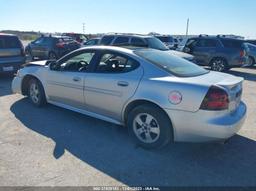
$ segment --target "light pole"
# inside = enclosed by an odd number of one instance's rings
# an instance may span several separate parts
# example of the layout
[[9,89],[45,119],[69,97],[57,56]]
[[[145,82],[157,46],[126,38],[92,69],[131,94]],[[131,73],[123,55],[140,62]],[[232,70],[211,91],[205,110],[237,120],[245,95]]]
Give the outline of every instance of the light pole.
[[85,34],[85,23],[81,23],[83,24],[83,34]]
[[186,34],[186,36],[188,36],[189,28],[189,19],[188,17],[187,21]]

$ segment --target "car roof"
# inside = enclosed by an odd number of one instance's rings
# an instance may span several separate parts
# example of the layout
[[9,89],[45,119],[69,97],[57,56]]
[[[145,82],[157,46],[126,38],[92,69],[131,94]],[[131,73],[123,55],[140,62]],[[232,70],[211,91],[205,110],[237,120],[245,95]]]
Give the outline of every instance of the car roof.
[[97,39],[98,40],[102,38],[100,37],[94,37],[96,38],[91,38],[87,40],[90,41],[88,40],[93,40]]
[[70,35],[84,35],[86,34],[78,33],[69,32],[67,33],[63,33],[61,34]]
[[121,34],[117,33],[110,34],[112,33],[108,34],[107,34],[102,37],[109,36],[117,36],[132,37],[146,38],[155,37],[150,35],[136,34],[134,34],[130,33],[132,34],[127,33],[129,34],[125,34],[119,33]]
[[156,37],[174,37],[171,35],[153,35]]
[[5,33],[0,33],[1,36],[12,36],[17,37],[17,35]]
[[103,50],[118,51],[131,54],[135,51],[142,50],[148,50],[152,51],[153,50],[158,51],[155,49],[147,48],[143,47],[129,46],[109,46],[99,45],[96,45],[92,46],[84,47],[77,50]]
[[227,40],[242,41],[243,41],[245,40],[230,37],[215,36],[200,36],[196,37],[189,38],[191,39],[214,39]]

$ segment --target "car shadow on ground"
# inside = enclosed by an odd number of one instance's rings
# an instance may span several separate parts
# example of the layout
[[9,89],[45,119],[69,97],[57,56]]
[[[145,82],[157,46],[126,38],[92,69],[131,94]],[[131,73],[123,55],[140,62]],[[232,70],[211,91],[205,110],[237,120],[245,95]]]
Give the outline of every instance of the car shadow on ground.
[[[233,75],[242,77],[246,80],[251,81],[256,81],[256,74],[252,72],[253,73],[247,72],[251,70],[244,71],[230,70],[229,69],[228,73]],[[254,67],[253,65],[252,67],[249,68],[252,69],[253,72],[255,68],[256,69],[255,65]]]
[[0,77],[0,97],[3,96],[9,95],[12,94],[11,88],[9,87],[11,87],[11,83],[13,78],[13,74],[1,74]]
[[123,183],[130,186],[143,185],[166,186],[256,186],[256,142],[243,136],[235,135],[226,145],[216,143],[200,144],[176,143],[159,150],[149,151],[138,147],[129,139],[126,128],[118,126],[50,105],[42,108],[36,108],[29,103],[29,100],[24,98],[18,101],[11,106],[11,110],[15,117],[29,129],[41,135],[52,139],[56,144],[55,148],[52,148],[54,157],[58,160],[64,154],[66,150],[85,163]]

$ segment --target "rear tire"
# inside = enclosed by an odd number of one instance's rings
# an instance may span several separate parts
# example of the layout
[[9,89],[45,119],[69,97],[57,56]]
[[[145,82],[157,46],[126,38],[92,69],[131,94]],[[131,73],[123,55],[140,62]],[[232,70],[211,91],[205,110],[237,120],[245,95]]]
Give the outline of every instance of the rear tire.
[[249,57],[249,65],[248,63],[249,67],[252,67],[255,63],[254,59],[251,57]]
[[210,64],[211,70],[220,72],[224,72],[228,70],[229,68],[227,63],[225,59],[221,58],[216,58],[212,60]]
[[151,149],[160,148],[164,146],[172,140],[173,140],[173,135],[172,126],[169,118],[164,111],[157,107],[149,104],[145,104],[137,107],[132,110],[128,115],[127,125],[128,127],[129,133],[135,142],[142,147],[146,149]]
[[57,60],[57,56],[54,52],[50,52],[48,56],[48,59],[51,60]]
[[32,62],[33,60],[34,62],[34,57],[31,50],[28,50],[28,54]]
[[36,106],[36,107],[40,107],[46,104],[46,99],[44,89],[41,83],[37,79],[33,78],[30,81],[29,79],[28,94],[29,98],[32,104]]

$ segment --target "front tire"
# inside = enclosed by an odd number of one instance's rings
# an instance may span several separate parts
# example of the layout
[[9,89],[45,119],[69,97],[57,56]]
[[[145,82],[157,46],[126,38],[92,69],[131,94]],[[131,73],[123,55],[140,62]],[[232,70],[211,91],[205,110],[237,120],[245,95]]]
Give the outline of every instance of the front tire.
[[212,60],[210,64],[211,70],[221,72],[227,71],[229,68],[227,63],[225,59],[221,58],[216,58]]
[[31,61],[34,61],[35,59],[32,53],[32,50],[28,50],[28,56],[30,57]]
[[32,104],[38,107],[40,107],[46,104],[46,99],[44,89],[41,83],[36,79],[32,78],[29,82],[29,87],[28,92],[29,96],[28,94],[30,100]]
[[251,68],[255,63],[255,62],[253,58],[251,57],[249,57],[249,64],[248,64]]
[[169,118],[164,111],[157,107],[152,105],[146,104],[142,105],[135,108],[129,113],[127,123],[129,133],[136,143],[144,148],[149,149],[161,148],[162,147],[166,145],[171,140],[173,140],[173,137],[172,126]]

